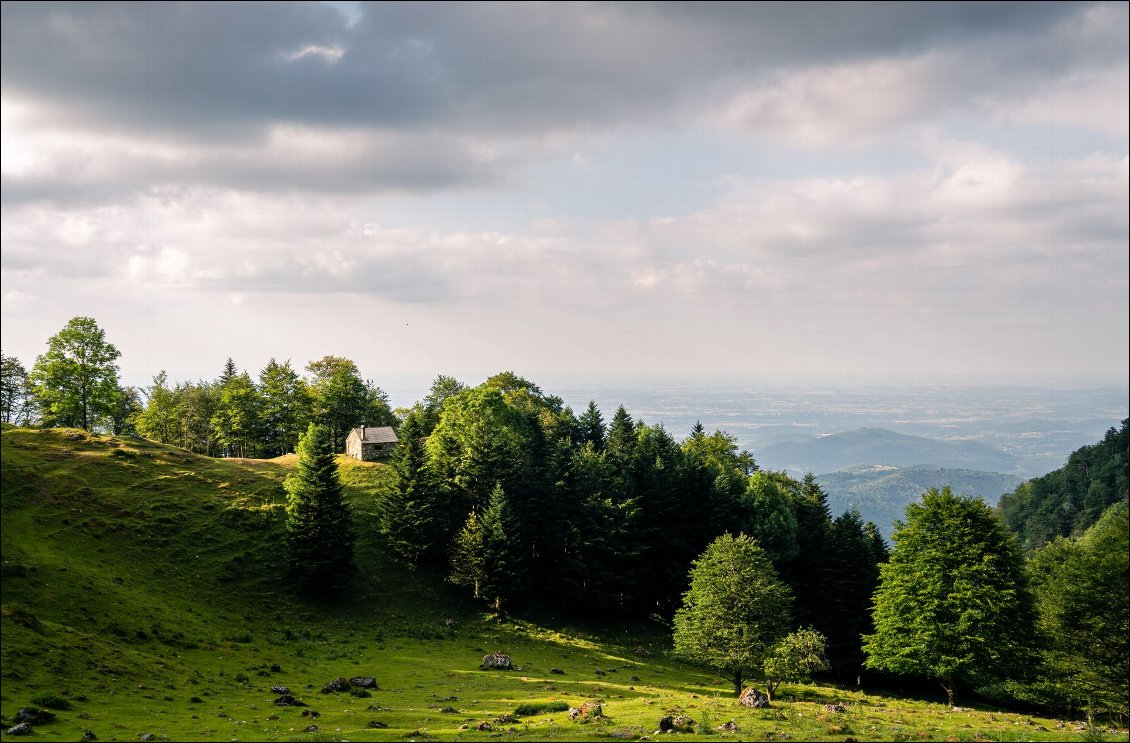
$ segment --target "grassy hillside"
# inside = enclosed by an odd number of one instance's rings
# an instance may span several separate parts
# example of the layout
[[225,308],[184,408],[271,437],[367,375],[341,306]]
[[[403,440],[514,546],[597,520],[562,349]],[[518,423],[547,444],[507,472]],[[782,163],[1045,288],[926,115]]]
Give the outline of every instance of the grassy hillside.
[[[283,569],[282,482],[294,461],[208,460],[171,447],[68,430],[32,431],[5,427],[2,436],[2,686],[0,710],[6,730],[22,706],[55,706],[57,720],[35,727],[34,739],[77,740],[88,730],[99,740],[137,740],[146,734],[173,740],[487,740],[501,736],[528,741],[651,737],[663,715],[686,714],[701,732],[681,738],[839,740],[849,737],[890,740],[1060,740],[1080,737],[1073,724],[995,710],[949,711],[937,700],[918,701],[818,686],[785,686],[786,700],[765,711],[744,710],[729,696],[727,680],[670,659],[666,630],[658,625],[570,627],[552,618],[495,621],[428,572],[408,572],[387,559],[375,534],[374,495],[389,474],[383,465],[340,461],[359,536],[359,572],[346,598],[334,605],[307,603],[291,596]],[[575,707],[586,701],[601,701],[606,717],[590,723],[571,722],[567,713],[532,709],[516,717],[518,706],[556,701]],[[374,676],[380,688],[363,695],[319,691],[338,676]],[[511,653],[520,671],[479,671],[480,657],[491,650]],[[275,707],[271,685],[285,685],[306,707]],[[824,710],[829,703],[842,703],[844,712]],[[737,732],[716,729],[733,719]]]

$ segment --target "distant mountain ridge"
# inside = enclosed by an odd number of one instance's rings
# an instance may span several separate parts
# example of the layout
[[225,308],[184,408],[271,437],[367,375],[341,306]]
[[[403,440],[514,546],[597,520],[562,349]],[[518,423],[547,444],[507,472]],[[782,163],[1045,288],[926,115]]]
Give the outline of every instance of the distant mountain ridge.
[[816,480],[826,492],[829,508],[834,515],[853,508],[858,510],[864,520],[874,522],[885,538],[889,540],[894,521],[904,518],[906,504],[917,501],[929,489],[950,486],[955,493],[980,497],[987,504],[994,506],[1002,494],[1016,488],[1021,481],[1020,477],[1002,473],[919,465],[905,468],[882,465],[846,469],[816,476]]
[[903,468],[925,465],[941,468],[1022,474],[1017,458],[998,449],[973,441],[949,441],[903,434],[880,428],[861,428],[855,430],[818,437],[802,442],[787,442],[766,446],[755,452],[756,461],[763,468],[802,474],[807,472],[826,473],[872,465],[887,465]]

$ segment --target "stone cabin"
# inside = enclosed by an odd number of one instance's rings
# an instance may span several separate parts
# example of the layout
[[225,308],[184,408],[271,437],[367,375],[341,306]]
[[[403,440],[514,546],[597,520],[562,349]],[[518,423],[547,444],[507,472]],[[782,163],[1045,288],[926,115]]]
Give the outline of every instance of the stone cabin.
[[398,444],[398,439],[393,428],[389,427],[371,427],[363,425],[351,430],[347,436],[345,444],[346,454],[362,461],[371,461],[389,456]]

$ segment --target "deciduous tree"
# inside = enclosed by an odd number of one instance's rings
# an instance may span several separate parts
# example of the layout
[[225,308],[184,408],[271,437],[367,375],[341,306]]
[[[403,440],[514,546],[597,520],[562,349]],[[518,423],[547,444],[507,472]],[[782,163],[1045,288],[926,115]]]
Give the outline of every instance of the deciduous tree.
[[761,670],[767,652],[787,632],[792,597],[788,588],[778,579],[771,561],[756,541],[744,535],[734,536],[726,534],[715,540],[692,565],[690,589],[683,596],[683,607],[676,612],[674,620],[674,644],[676,653],[689,661],[717,669],[733,679],[735,694],[741,694],[743,680]]
[[118,391],[118,368],[116,362],[120,355],[119,351],[105,339],[105,334],[92,317],[75,317],[58,333],[48,340],[48,351],[38,358],[29,376],[43,421],[48,426],[71,426],[90,430],[110,416]]
[[1033,624],[1035,609],[1018,544],[1013,536],[1006,531],[992,510],[977,498],[956,496],[948,489],[927,491],[920,502],[907,505],[905,522],[898,522],[892,537],[894,544],[889,561],[881,567],[880,585],[874,599],[874,633],[864,638],[867,667],[937,679],[945,689],[950,706],[960,684],[1007,678],[1027,672],[1035,666],[1036,646]]

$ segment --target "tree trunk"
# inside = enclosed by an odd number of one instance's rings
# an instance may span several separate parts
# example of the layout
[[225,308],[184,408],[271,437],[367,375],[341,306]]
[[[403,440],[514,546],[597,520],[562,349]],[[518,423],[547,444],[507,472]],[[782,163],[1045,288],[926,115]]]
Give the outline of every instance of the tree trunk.
[[953,679],[946,679],[941,684],[945,690],[947,695],[948,706],[952,709],[954,706],[954,689],[955,683]]
[[743,690],[742,685],[743,677],[741,671],[736,671],[734,677],[734,681],[735,695],[740,697]]

